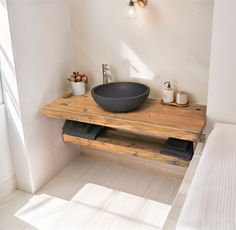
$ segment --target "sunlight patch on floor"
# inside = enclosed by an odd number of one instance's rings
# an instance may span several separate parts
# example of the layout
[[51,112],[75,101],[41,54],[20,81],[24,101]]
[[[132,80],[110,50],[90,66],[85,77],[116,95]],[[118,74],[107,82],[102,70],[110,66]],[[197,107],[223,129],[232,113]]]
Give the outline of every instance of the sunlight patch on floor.
[[170,210],[171,206],[148,199],[112,189],[95,184],[89,183],[84,185],[72,199],[71,201],[68,201],[44,194],[36,196],[29,200],[29,202],[14,215],[32,226],[41,229],[104,229],[160,229],[163,225]]

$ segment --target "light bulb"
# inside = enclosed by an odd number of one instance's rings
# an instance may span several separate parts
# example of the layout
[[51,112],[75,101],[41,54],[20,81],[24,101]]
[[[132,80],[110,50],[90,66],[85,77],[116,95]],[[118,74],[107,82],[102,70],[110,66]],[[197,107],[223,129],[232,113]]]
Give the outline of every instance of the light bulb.
[[134,2],[131,0],[130,1],[128,4],[126,12],[126,17],[131,19],[136,17],[136,8]]

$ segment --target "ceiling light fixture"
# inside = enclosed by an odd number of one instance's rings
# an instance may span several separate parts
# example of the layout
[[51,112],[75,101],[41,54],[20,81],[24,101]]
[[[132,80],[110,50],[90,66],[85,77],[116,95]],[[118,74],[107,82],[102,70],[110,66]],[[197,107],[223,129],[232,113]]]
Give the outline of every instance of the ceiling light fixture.
[[136,8],[135,4],[136,4],[141,7],[143,8],[144,7],[147,5],[147,0],[141,0],[133,1],[135,0],[130,0],[128,4],[128,6],[126,12],[126,17],[129,18],[135,18],[136,16]]

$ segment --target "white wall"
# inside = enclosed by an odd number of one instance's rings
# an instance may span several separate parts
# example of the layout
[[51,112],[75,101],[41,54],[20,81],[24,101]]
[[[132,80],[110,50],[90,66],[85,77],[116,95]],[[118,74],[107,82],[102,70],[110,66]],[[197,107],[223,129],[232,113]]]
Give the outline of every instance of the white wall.
[[191,100],[200,103],[206,104],[207,97],[211,32],[213,4],[213,0],[204,0],[180,1],[176,0],[172,1],[160,0],[148,1],[147,7],[143,9],[138,8],[138,18],[131,20],[125,18],[125,12],[128,0],[113,1],[109,0],[70,0],[71,16],[75,57],[75,64],[79,71],[88,73],[90,77],[90,87],[102,82],[101,63],[108,63],[112,65],[116,81],[129,80],[144,82],[151,87],[151,96],[161,98],[162,94],[162,84],[167,80],[171,80],[176,89],[187,91],[191,96]]
[[[3,100],[2,87],[1,73],[1,69],[0,72],[0,104],[3,104]],[[1,59],[0,61],[0,69],[1,67]]]
[[[71,146],[63,143],[61,137],[62,122],[43,117],[40,110],[42,106],[62,95],[63,89],[66,85],[66,78],[73,69],[73,53],[72,49],[70,19],[72,20],[74,53],[76,58],[75,65],[78,69],[87,73],[90,77],[90,86],[101,83],[101,63],[108,63],[112,64],[116,80],[132,80],[144,82],[152,87],[152,96],[160,98],[162,85],[165,80],[171,80],[179,90],[184,90],[192,93],[192,100],[202,103],[206,103],[209,62],[209,56],[211,32],[211,17],[213,0],[191,1],[149,1],[148,7],[139,11],[139,17],[132,21],[125,19],[124,14],[127,1],[111,1],[107,0],[95,1],[70,0],[71,18],[67,0],[7,0],[13,46],[15,64],[12,73],[17,81],[17,86],[13,83],[14,93],[18,86],[19,100],[13,101],[7,87],[8,93],[7,101],[10,124],[10,132],[12,143],[18,187],[24,190],[34,192],[56,173],[73,159],[77,150]],[[12,86],[6,81],[4,86]],[[14,64],[13,57],[10,61]],[[14,107],[14,111],[10,109]]]
[[0,104],[0,200],[7,195],[16,188],[16,184],[15,173],[13,167],[9,139],[8,132],[6,115],[5,106],[4,104]]
[[[11,42],[8,17],[6,5],[6,0],[0,0],[0,20],[1,24],[0,29],[0,83],[1,87],[0,92],[0,199],[6,196],[16,188],[16,184],[15,173],[13,168],[12,157],[12,152],[10,146],[9,140],[9,136],[7,124],[6,108],[8,107],[8,97],[9,89],[8,85],[12,85],[13,89],[16,85],[14,70],[14,65],[11,46]],[[15,106],[14,107],[16,111],[19,106],[18,102],[17,91],[16,94],[11,93],[11,97],[14,102]],[[3,101],[2,93],[2,89],[4,90],[4,94],[6,101],[7,107],[5,105]],[[22,159],[24,156],[22,154]]]
[[[71,146],[63,143],[61,134],[63,122],[52,119],[45,118],[41,113],[41,108],[46,104],[61,96],[64,89],[67,83],[66,78],[73,69],[73,60],[71,40],[71,35],[69,5],[67,0],[7,0],[8,8],[16,71],[17,84],[19,92],[24,134],[25,138],[24,144],[27,151],[28,164],[30,168],[30,179],[32,183],[31,193],[35,191],[73,159],[77,150]],[[22,177],[21,171],[19,169],[17,179],[20,184],[28,180]],[[16,162],[16,167],[19,167],[20,154],[16,154],[14,158]],[[25,166],[27,162],[20,163]]]
[[215,122],[219,122],[236,123],[236,100],[235,102],[236,94],[236,28],[235,24],[236,20],[236,0],[215,0],[213,23],[212,49],[211,54],[211,61],[210,74],[209,85],[208,108],[208,119],[210,126]]

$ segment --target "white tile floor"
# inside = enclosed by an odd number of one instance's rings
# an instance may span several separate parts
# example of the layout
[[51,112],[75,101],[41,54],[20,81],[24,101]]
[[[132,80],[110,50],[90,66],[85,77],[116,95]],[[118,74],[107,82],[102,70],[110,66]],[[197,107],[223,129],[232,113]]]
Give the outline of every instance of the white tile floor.
[[114,164],[82,157],[78,157],[67,167],[38,192],[37,195],[33,195],[18,191],[16,191],[0,203],[0,229],[57,229],[100,229],[104,230],[109,229],[158,229],[162,227],[170,209],[179,188],[181,182],[176,180],[167,178],[149,173],[143,172]]

